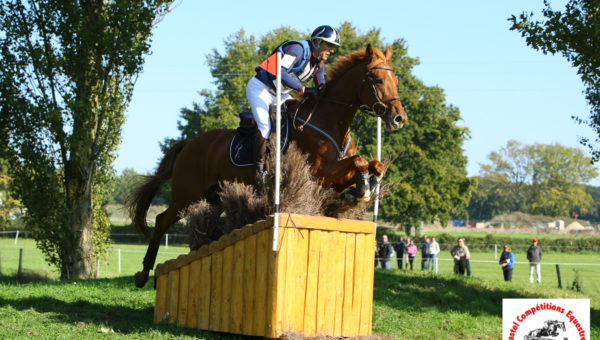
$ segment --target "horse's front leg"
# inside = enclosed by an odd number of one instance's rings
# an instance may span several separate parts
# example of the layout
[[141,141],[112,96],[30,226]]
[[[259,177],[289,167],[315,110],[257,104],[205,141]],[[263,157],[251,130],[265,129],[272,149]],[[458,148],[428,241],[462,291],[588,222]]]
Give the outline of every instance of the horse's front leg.
[[[337,191],[343,191],[342,195],[348,204],[355,205],[360,201],[369,201],[371,194],[369,183],[369,163],[362,157],[356,155],[345,159],[332,161],[326,163],[322,163],[316,175],[323,178],[323,186],[333,186]],[[355,183],[356,187],[350,187]]]
[[382,162],[377,160],[373,160],[369,162],[368,170],[369,174],[369,186],[372,194],[375,194],[376,187],[380,184],[383,177],[386,171],[386,169]]

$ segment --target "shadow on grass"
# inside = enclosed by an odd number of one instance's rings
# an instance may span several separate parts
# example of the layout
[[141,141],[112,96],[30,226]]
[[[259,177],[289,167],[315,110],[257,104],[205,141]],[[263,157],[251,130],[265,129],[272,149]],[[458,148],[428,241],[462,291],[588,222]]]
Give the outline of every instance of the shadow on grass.
[[[374,295],[374,300],[379,303],[401,311],[416,312],[434,308],[444,313],[451,312],[467,313],[473,316],[488,315],[502,317],[502,298],[545,298],[544,293],[535,294],[520,292],[518,287],[511,287],[510,283],[499,282],[497,287],[493,287],[484,281],[474,278],[438,275],[439,276],[417,272],[412,273],[396,271],[388,272],[376,270],[375,274]],[[596,329],[600,328],[600,310],[590,309],[590,327]]]
[[[66,301],[59,297],[50,295],[11,299],[0,297],[0,308],[9,306],[20,311],[26,311],[32,309],[40,313],[52,313],[56,322],[80,326],[84,324],[102,325],[104,327],[110,327],[114,332],[123,334],[142,333],[152,330],[177,336],[185,335],[210,339],[242,339],[238,336],[230,335],[177,327],[166,323],[153,324],[153,307],[149,307],[147,303],[143,303],[140,307],[104,304],[90,301],[86,301],[86,295],[82,292],[81,297],[70,295],[66,300],[78,299],[74,301]],[[27,285],[33,282],[38,290],[40,286],[50,287],[55,286],[68,286],[76,283],[84,293],[89,286],[110,293],[110,290],[119,289],[141,292],[137,288],[133,288],[133,280],[129,277],[124,277],[109,279],[68,281],[30,281],[24,284],[17,276],[0,276],[0,284],[13,285]],[[143,290],[154,291],[149,283]],[[28,290],[24,286],[22,290]]]

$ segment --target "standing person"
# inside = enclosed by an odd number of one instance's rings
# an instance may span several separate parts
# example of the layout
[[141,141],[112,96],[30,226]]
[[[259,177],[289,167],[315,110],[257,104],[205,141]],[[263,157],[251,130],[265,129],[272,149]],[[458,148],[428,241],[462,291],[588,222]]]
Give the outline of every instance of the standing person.
[[500,257],[499,263],[502,267],[503,272],[504,280],[510,282],[512,281],[513,265],[515,261],[515,257],[513,253],[509,244],[505,244],[504,249]]
[[379,264],[379,258],[380,246],[376,239],[375,241],[375,259],[374,268],[378,268]]
[[455,265],[455,272],[461,275],[465,275],[466,265],[466,260],[470,258],[470,254],[468,248],[464,243],[464,238],[458,238],[457,244],[449,251],[454,259]]
[[427,260],[428,237],[427,234],[426,236],[425,234],[422,242],[421,242],[419,246],[421,253],[421,269],[424,270],[425,270],[425,264]]
[[541,265],[540,263],[542,259],[542,251],[540,246],[538,246],[538,239],[534,237],[532,245],[529,248],[527,252],[527,258],[529,262],[530,266],[530,283],[533,283],[533,273],[535,267],[537,274],[537,282],[541,284]]
[[406,250],[406,244],[404,240],[403,236],[400,236],[399,241],[395,242],[394,245],[394,249],[396,253],[396,254],[398,269],[402,270],[403,268],[404,254]]
[[379,260],[381,264],[381,267],[386,270],[391,270],[390,260],[394,253],[394,250],[391,244],[388,240],[388,236],[383,234],[382,239],[382,243],[379,252]]
[[[324,69],[324,63],[340,44],[340,34],[332,27],[325,24],[316,28],[308,41],[286,41],[277,47],[276,52],[281,52],[281,81],[282,85],[281,94],[281,101],[291,98],[289,92],[294,91],[315,96],[318,94],[319,88],[325,84]],[[253,147],[255,160],[257,165],[257,172],[255,180],[257,191],[263,191],[266,177],[266,157],[268,141],[271,129],[269,109],[276,101],[275,75],[267,71],[265,61],[255,69],[256,73],[247,84],[246,92],[248,101],[259,132],[255,134],[255,138]],[[315,88],[306,88],[304,84],[314,78]]]
[[417,252],[417,248],[412,239],[411,239],[407,248],[408,259],[410,266],[410,270],[413,271],[413,263],[415,256]]
[[429,248],[429,256],[432,264],[431,268],[434,273],[436,269],[436,265],[437,255],[440,251],[440,247],[435,237],[431,237],[431,242]]

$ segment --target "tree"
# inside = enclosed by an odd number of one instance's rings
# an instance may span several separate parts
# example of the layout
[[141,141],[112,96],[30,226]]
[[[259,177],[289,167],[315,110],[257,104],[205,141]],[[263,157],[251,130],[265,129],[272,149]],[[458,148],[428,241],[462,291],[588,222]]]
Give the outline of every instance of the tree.
[[[466,207],[473,182],[466,178],[466,160],[462,150],[462,144],[469,131],[456,125],[460,118],[459,109],[445,103],[443,91],[437,87],[427,87],[411,73],[412,69],[419,61],[408,56],[404,40],[398,39],[392,42],[393,56],[390,64],[399,76],[399,94],[409,116],[409,124],[400,131],[383,133],[383,156],[398,157],[389,168],[384,181],[395,183],[390,196],[381,204],[381,216],[387,219],[412,225],[422,220],[442,219],[446,220],[454,213]],[[291,39],[308,39],[309,32],[303,33],[288,27],[280,27],[259,38],[249,37],[241,30],[225,39],[225,53],[214,50],[208,57],[208,62],[216,87],[216,91],[200,90],[201,103],[194,103],[192,107],[182,109],[178,127],[181,132],[181,138],[190,138],[213,128],[234,128],[238,125],[237,115],[240,111],[249,109],[245,94],[245,86],[254,73],[254,68],[282,42]],[[335,58],[365,47],[369,43],[381,49],[385,46],[378,29],[373,29],[361,35],[350,23],[346,22],[339,27],[342,45],[328,62],[335,62]],[[357,144],[358,153],[368,158],[375,154],[376,120],[359,114],[352,125],[353,136]],[[171,142],[166,140],[163,149]]]
[[481,217],[488,218],[497,212],[520,211],[551,216],[570,216],[573,211],[579,214],[585,214],[592,204],[592,198],[586,191],[584,184],[598,175],[597,169],[593,166],[589,157],[585,157],[581,149],[565,147],[558,144],[547,145],[543,144],[523,145],[515,141],[509,141],[506,146],[498,152],[492,152],[488,157],[491,163],[482,165],[480,182],[482,186],[477,189],[468,211],[476,211],[481,207],[488,209],[477,212]]
[[6,161],[0,159],[0,230],[5,230],[9,225],[11,220],[22,217],[23,212],[23,208],[20,202],[15,197],[10,187],[11,179],[8,174]]
[[[515,30],[521,33],[529,46],[544,53],[561,54],[576,68],[586,88],[584,92],[591,111],[588,119],[573,117],[577,122],[589,125],[600,137],[600,53],[600,3],[596,0],[571,0],[566,4],[564,12],[552,10],[549,0],[544,0],[545,8],[541,11],[546,21],[534,21],[534,13],[521,13],[518,18],[513,14],[508,20],[512,22],[511,30]],[[581,138],[581,143],[589,148],[595,161],[600,160],[599,137],[592,141],[587,138]]]
[[36,1],[11,0],[0,3],[0,144],[7,145],[2,154],[9,162],[15,192],[27,209],[26,222],[48,261],[58,267],[63,279],[92,277],[95,258],[105,252],[109,226],[106,214],[101,206],[106,200],[108,184],[112,175],[112,164],[119,141],[125,109],[130,100],[136,76],[141,70],[144,58],[148,52],[151,32],[158,19],[167,13],[172,3],[168,0],[122,1],[83,0],[79,1],[60,1],[56,0]]

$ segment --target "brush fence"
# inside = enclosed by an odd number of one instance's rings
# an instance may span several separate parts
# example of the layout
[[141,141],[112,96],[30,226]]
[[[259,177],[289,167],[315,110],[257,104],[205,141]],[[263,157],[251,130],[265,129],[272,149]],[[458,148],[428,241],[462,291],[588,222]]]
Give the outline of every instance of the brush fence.
[[374,267],[374,224],[370,222],[281,213],[277,252],[272,251],[273,223],[272,217],[241,228],[199,249],[159,265],[155,268],[156,286],[155,324],[164,321],[184,327],[239,334],[277,338],[288,333],[299,333],[305,336],[327,335],[332,336],[362,336],[371,334]]

